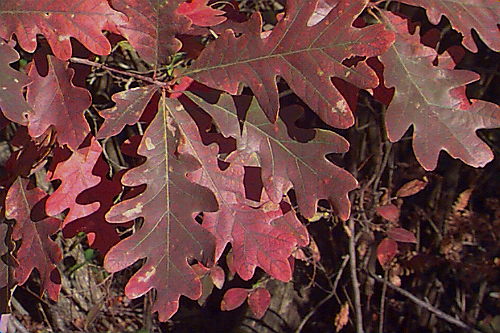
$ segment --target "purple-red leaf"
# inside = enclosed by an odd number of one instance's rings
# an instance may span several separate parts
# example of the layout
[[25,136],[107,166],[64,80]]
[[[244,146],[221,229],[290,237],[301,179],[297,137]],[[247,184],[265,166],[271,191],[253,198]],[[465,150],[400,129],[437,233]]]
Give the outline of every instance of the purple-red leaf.
[[375,88],[378,83],[377,75],[362,61],[352,68],[342,64],[343,60],[356,56],[376,56],[384,52],[394,40],[394,35],[379,24],[372,25],[362,29],[354,28],[352,23],[365,7],[368,0],[341,0],[322,21],[312,27],[307,25],[316,8],[317,1],[288,0],[286,4],[286,15],[276,26],[267,38],[262,38],[262,17],[256,14],[240,28],[243,34],[236,38],[234,31],[229,29],[203,51],[192,68],[188,70],[185,74],[213,88],[237,94],[240,82],[249,85],[269,119],[274,122],[278,117],[279,101],[276,80],[277,76],[283,77],[293,91],[307,103],[327,124],[341,128],[347,128],[353,124],[354,118],[346,101],[332,82],[332,77],[340,78],[360,88]]
[[250,100],[242,132],[235,101],[245,102],[244,98],[235,100],[226,94],[222,94],[217,104],[210,104],[194,94],[186,93],[193,102],[210,114],[225,137],[231,136],[237,139],[237,151],[228,157],[228,161],[243,164],[247,163],[257,157],[257,163],[262,169],[262,180],[267,193],[273,202],[280,203],[284,194],[294,185],[301,214],[307,218],[313,217],[316,212],[317,201],[321,199],[329,199],[337,214],[343,219],[347,219],[350,213],[350,204],[347,196],[348,192],[357,187],[357,182],[347,171],[336,166],[325,158],[326,154],[344,152],[348,150],[348,144],[346,140],[331,131],[323,130],[307,130],[297,128],[294,124],[295,120],[300,117],[302,110],[297,107],[286,108],[288,130],[309,136],[310,140],[304,143],[292,139],[288,133],[286,124],[280,119],[274,124],[269,123],[255,99]]
[[126,295],[131,298],[137,298],[152,289],[156,289],[156,297],[152,310],[158,312],[160,320],[165,321],[177,311],[180,294],[195,300],[201,296],[201,286],[199,278],[187,261],[193,259],[209,264],[214,262],[214,238],[194,219],[199,212],[216,211],[217,203],[212,193],[206,188],[191,182],[186,178],[186,174],[194,171],[200,167],[197,161],[190,155],[176,153],[179,142],[185,140],[183,132],[172,115],[178,112],[185,112],[182,107],[176,100],[162,99],[157,115],[147,129],[138,150],[138,154],[148,158],[145,163],[127,172],[122,179],[123,186],[132,186],[147,185],[145,191],[137,196],[118,203],[106,215],[107,221],[115,223],[123,223],[141,217],[145,220],[139,230],[113,247],[106,255],[104,265],[109,272],[116,272],[129,266],[140,259],[145,258],[145,262],[141,269],[131,277],[125,289]]
[[113,30],[114,23],[124,22],[126,19],[124,15],[113,10],[111,8],[106,0],[57,1],[50,0],[1,0],[0,5],[0,37],[8,40],[15,34],[20,46],[28,52],[34,52],[37,45],[37,34],[44,35],[50,45],[55,56],[63,60],[70,59],[72,52],[70,37],[76,38],[93,53],[101,55],[109,54],[112,46],[101,30]]
[[248,304],[250,309],[256,318],[259,319],[263,317],[268,308],[270,304],[271,298],[269,291],[265,288],[259,287],[250,292],[248,299]]
[[28,113],[31,112],[31,108],[24,99],[23,92],[24,87],[28,85],[31,81],[26,75],[13,69],[9,64],[15,62],[19,59],[18,53],[9,45],[2,40],[0,40],[0,111],[10,120],[23,125],[27,124]]
[[249,294],[249,290],[241,288],[232,288],[227,290],[223,297],[223,299],[221,303],[221,310],[224,311],[229,311],[233,310],[237,308],[243,304],[247,298]]
[[29,74],[30,77],[34,82],[28,86],[27,95],[27,100],[33,110],[28,116],[28,127],[30,136],[34,137],[38,137],[44,133],[51,125],[54,126],[58,135],[58,142],[62,145],[67,144],[70,149],[75,151],[91,130],[84,116],[84,110],[88,108],[91,104],[91,95],[86,89],[74,86],[72,82],[75,70],[68,68],[68,63],[51,56],[48,56],[48,72],[47,76],[43,77],[38,74],[36,66],[32,65]]
[[482,128],[500,127],[500,108],[495,104],[480,100],[468,100],[465,93],[465,85],[477,79],[478,74],[464,70],[454,70],[432,65],[437,54],[434,50],[421,44],[418,35],[410,35],[406,26],[406,21],[392,14],[384,12],[386,26],[397,34],[395,44],[380,57],[385,66],[384,76],[386,87],[395,87],[394,97],[387,109],[385,120],[389,139],[394,142],[400,139],[409,127],[413,125],[413,147],[417,159],[427,171],[436,168],[439,152],[444,149],[453,157],[457,158],[474,167],[483,166],[493,159],[493,154],[487,144],[480,140],[475,131]]
[[403,228],[392,228],[387,231],[387,235],[389,238],[398,242],[411,243],[417,243],[416,237],[415,237],[414,233],[411,232]]
[[16,220],[13,230],[12,239],[21,243],[16,256],[19,266],[15,268],[14,276],[19,284],[24,284],[27,280],[34,268],[39,272],[40,278],[41,291],[47,290],[48,295],[52,300],[57,301],[58,296],[61,286],[59,270],[55,266],[61,261],[62,257],[60,248],[50,237],[58,231],[60,227],[60,220],[51,217],[47,217],[39,221],[33,221],[31,217],[33,208],[46,194],[38,188],[27,190],[28,180],[18,178],[12,185],[7,193],[6,202],[6,218]]

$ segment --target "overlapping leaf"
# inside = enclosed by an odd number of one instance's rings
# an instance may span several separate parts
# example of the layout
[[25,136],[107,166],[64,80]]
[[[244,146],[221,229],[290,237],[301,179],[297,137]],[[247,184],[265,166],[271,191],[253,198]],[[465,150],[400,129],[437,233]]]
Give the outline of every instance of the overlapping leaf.
[[50,45],[55,56],[63,60],[70,59],[72,52],[70,37],[76,38],[93,53],[101,55],[110,54],[111,45],[101,30],[112,30],[115,23],[125,22],[126,19],[124,15],[113,10],[109,5],[107,0],[56,1],[51,0],[1,0],[0,5],[0,37],[9,40],[14,33],[22,48],[29,52],[34,52],[37,45],[37,34],[44,35]]
[[438,24],[444,14],[449,19],[452,26],[464,35],[464,45],[475,53],[477,51],[477,47],[472,37],[471,29],[475,29],[484,42],[495,51],[500,51],[500,32],[498,25],[500,22],[500,2],[496,0],[462,0],[458,1],[454,0],[403,0],[402,2],[425,8],[430,21],[434,24]]
[[110,137],[116,135],[121,132],[126,125],[132,125],[138,122],[144,110],[154,94],[159,88],[153,85],[143,87],[135,88],[116,93],[112,96],[112,100],[117,104],[114,107],[100,111],[100,115],[106,119],[99,131],[97,137],[102,138]]
[[188,180],[186,174],[199,168],[197,161],[190,155],[175,153],[179,141],[185,140],[182,132],[174,121],[172,114],[178,112],[185,112],[180,105],[172,100],[163,100],[159,111],[145,133],[137,153],[148,158],[144,164],[126,173],[121,182],[127,186],[147,185],[146,190],[136,197],[123,201],[112,208],[106,217],[109,222],[126,222],[139,217],[145,218],[142,227],[130,237],[122,241],[111,249],[105,259],[105,268],[114,273],[142,258],[146,258],[144,265],[130,280],[126,287],[126,294],[132,298],[139,297],[154,287],[157,296],[152,311],[158,311],[160,320],[166,320],[177,311],[180,294],[197,300],[201,295],[201,287],[199,278],[189,264],[188,259],[194,259],[206,263],[213,263],[214,249],[214,239],[194,218],[200,212],[216,211],[217,203],[212,193],[207,189]]
[[211,87],[237,94],[239,82],[249,85],[269,119],[273,121],[277,119],[279,103],[276,82],[277,75],[283,77],[295,93],[299,96],[327,123],[335,127],[346,128],[353,124],[353,116],[346,101],[331,81],[331,77],[338,77],[361,88],[374,88],[377,84],[378,80],[374,72],[362,61],[354,67],[348,67],[342,64],[343,60],[355,56],[376,56],[384,52],[390,45],[394,38],[392,33],[384,30],[383,26],[379,24],[360,29],[354,28],[352,23],[365,7],[367,0],[341,0],[322,21],[315,25],[308,26],[309,21],[316,8],[317,1],[309,1],[287,0],[286,15],[276,26],[267,38],[261,38],[262,20],[259,14],[255,14],[241,29],[243,35],[237,38],[232,30],[227,30],[204,50],[192,68],[185,74]]
[[23,95],[23,88],[28,85],[31,81],[26,75],[11,68],[9,64],[18,60],[19,56],[13,48],[0,39],[0,111],[10,120],[26,126],[27,120],[27,116],[31,109],[29,105],[26,102]]
[[475,130],[483,128],[500,127],[500,108],[495,104],[479,100],[469,102],[465,94],[465,85],[477,79],[478,75],[470,71],[456,70],[442,66],[433,66],[432,62],[437,54],[433,49],[424,46],[419,43],[419,37],[408,33],[405,21],[390,13],[384,13],[386,25],[397,34],[396,43],[380,58],[385,66],[384,76],[386,87],[395,87],[395,93],[386,113],[387,130],[389,139],[394,142],[400,139],[409,127],[413,125],[413,144],[415,155],[423,167],[428,170],[434,169],[437,163],[439,152],[444,149],[453,157],[458,158],[468,164],[476,167],[483,166],[493,158],[493,154],[487,145],[477,137]]
[[89,126],[84,117],[84,110],[88,108],[91,104],[91,98],[90,94],[86,89],[74,86],[72,82],[74,74],[74,70],[68,67],[69,64],[49,55],[48,60],[48,74],[44,77],[40,76],[35,66],[31,67],[29,75],[33,82],[29,85],[27,93],[27,101],[32,106],[33,111],[28,114],[28,123],[29,134],[33,137],[38,137],[44,133],[51,125],[55,127],[58,137],[58,142],[62,145],[67,144],[72,150],[76,150],[83,141],[90,131]]
[[34,268],[39,272],[42,291],[46,290],[51,299],[57,300],[60,288],[60,277],[59,272],[56,267],[57,263],[62,259],[61,251],[58,246],[50,237],[59,230],[60,220],[50,217],[45,218],[39,221],[33,221],[31,217],[33,208],[46,194],[38,188],[28,189],[28,180],[18,178],[10,188],[7,194],[6,201],[6,218],[16,220],[13,231],[12,239],[16,241],[21,241],[16,257],[20,265],[14,269],[14,276],[19,284],[24,284],[27,280]]
[[48,215],[54,216],[69,208],[70,210],[63,223],[66,224],[80,216],[89,215],[98,209],[98,205],[79,205],[76,201],[77,196],[85,190],[95,186],[99,183],[100,178],[92,174],[92,170],[102,152],[102,148],[96,140],[92,138],[90,145],[73,152],[69,159],[62,162],[58,163],[52,175],[51,180],[60,179],[62,184],[50,195],[46,202],[46,211]]
[[167,57],[178,51],[181,47],[181,42],[175,36],[187,31],[190,26],[190,21],[186,16],[178,14],[176,10],[183,0],[111,0],[112,7],[126,14],[129,19],[126,23],[118,25],[118,29],[121,33],[137,51],[144,60],[154,65],[158,65],[167,62]]
[[215,9],[208,5],[208,0],[190,0],[183,3],[178,7],[177,12],[189,18],[193,24],[204,27],[209,27],[217,25],[225,21],[226,17],[220,15],[226,14],[224,11]]
[[216,261],[220,258],[226,246],[230,241],[233,251],[233,266],[238,274],[246,281],[252,277],[257,266],[261,268],[275,278],[285,281],[291,280],[292,272],[288,259],[291,255],[293,249],[298,245],[305,246],[308,242],[307,230],[298,220],[293,211],[285,211],[279,204],[275,204],[269,201],[256,204],[258,208],[253,208],[245,202],[244,171],[243,166],[235,164],[223,171],[219,169],[217,162],[218,149],[216,145],[205,146],[198,132],[198,127],[186,112],[177,112],[172,115],[186,139],[179,148],[180,152],[194,156],[200,163],[201,167],[197,172],[196,178],[198,183],[210,189],[215,195],[219,204],[219,211],[204,214],[203,226],[209,230],[216,238]]
[[[296,192],[297,198],[301,213],[308,218],[312,217],[316,212],[317,201],[321,199],[328,199],[331,203],[340,217],[344,219],[348,218],[350,210],[350,205],[347,194],[357,186],[357,182],[348,172],[328,161],[325,156],[330,153],[339,153],[347,151],[348,147],[347,141],[333,132],[324,130],[301,130],[314,138],[305,143],[291,139],[287,131],[287,127],[283,121],[279,120],[274,124],[269,123],[255,99],[252,100],[247,112],[242,132],[240,126],[236,102],[229,95],[223,94],[217,104],[211,104],[191,93],[187,93],[190,99],[210,115],[225,136],[231,136],[237,139],[237,152],[230,156],[231,161],[248,161],[257,155],[259,164],[262,168],[262,180],[267,193],[273,202],[280,203],[284,194],[293,186]],[[301,116],[301,111],[295,108],[289,108],[285,111],[290,120],[288,126],[299,131],[294,125],[294,120]]]

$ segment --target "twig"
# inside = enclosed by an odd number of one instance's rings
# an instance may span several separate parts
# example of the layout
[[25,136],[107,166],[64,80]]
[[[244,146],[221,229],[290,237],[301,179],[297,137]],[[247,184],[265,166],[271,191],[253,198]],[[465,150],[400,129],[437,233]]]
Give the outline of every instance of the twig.
[[346,255],[340,267],[334,282],[333,285],[332,289],[328,295],[324,298],[310,311],[305,315],[300,324],[295,331],[295,333],[300,333],[308,321],[320,307],[324,304],[335,295],[336,295],[336,289],[340,280],[342,273],[348,262],[350,257],[349,255]]
[[91,66],[106,70],[112,72],[131,77],[159,86],[164,87],[169,86],[169,84],[165,82],[158,81],[152,78],[138,74],[117,69],[108,66],[100,63],[91,61],[87,59],[77,58],[73,57],[68,60],[71,62]]
[[355,323],[356,329],[356,333],[364,333],[363,327],[362,316],[361,299],[360,295],[359,284],[357,276],[356,254],[355,243],[355,225],[354,220],[351,216],[348,221],[348,226],[350,231],[349,240],[349,245],[350,267],[352,284],[353,290],[354,302],[355,316],[356,320]]
[[426,302],[421,300],[409,292],[403,289],[398,287],[393,284],[374,274],[370,272],[367,273],[377,281],[386,285],[397,292],[406,297],[416,304],[422,307],[436,315],[436,317],[440,318],[450,323],[466,330],[470,332],[475,332],[479,333],[479,331],[472,328],[465,323],[458,319],[451,316],[436,308],[430,304]]
[[[379,333],[383,333],[384,320],[385,314],[385,301],[387,288],[387,284],[385,283],[384,282],[381,295],[380,306],[380,311],[379,315],[380,317],[378,331],[379,329]],[[385,273],[384,277],[384,281],[387,281],[388,275],[388,270],[386,270]]]

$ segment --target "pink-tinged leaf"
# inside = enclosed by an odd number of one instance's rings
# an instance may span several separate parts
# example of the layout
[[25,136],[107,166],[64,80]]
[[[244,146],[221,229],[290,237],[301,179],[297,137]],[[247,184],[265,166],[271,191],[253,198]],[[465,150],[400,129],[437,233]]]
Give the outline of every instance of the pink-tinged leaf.
[[276,26],[267,38],[261,38],[262,20],[260,14],[254,14],[250,20],[242,24],[240,37],[236,37],[233,30],[228,29],[205,49],[192,67],[185,74],[213,88],[237,94],[240,82],[250,87],[257,98],[261,107],[272,122],[277,121],[279,102],[276,80],[277,76],[283,77],[293,91],[316,112],[327,124],[340,128],[350,127],[354,121],[352,113],[346,101],[332,82],[332,77],[340,78],[360,88],[375,88],[379,82],[372,69],[363,61],[352,67],[348,67],[342,64],[343,60],[356,56],[374,56],[382,54],[391,44],[394,39],[393,33],[385,30],[382,24],[372,25],[362,29],[354,28],[352,23],[365,7],[368,0],[341,0],[319,24],[309,27],[308,22],[316,8],[317,1],[288,0],[286,4],[286,15]]
[[[326,130],[307,130],[298,128],[294,125],[296,120],[301,116],[303,110],[299,107],[286,108],[287,125],[280,119],[274,124],[269,123],[255,99],[249,101],[244,98],[234,99],[226,94],[222,94],[217,104],[210,104],[194,94],[186,93],[187,96],[213,118],[223,135],[227,137],[231,136],[237,140],[237,151],[228,157],[228,161],[244,163],[256,155],[262,170],[262,179],[266,192],[274,203],[280,203],[285,193],[294,185],[301,214],[307,218],[312,218],[316,212],[317,200],[326,199],[330,201],[336,212],[343,219],[347,219],[350,213],[350,205],[347,193],[357,187],[357,182],[348,172],[332,163],[326,159],[325,154],[344,152],[348,150],[348,142],[337,134]],[[242,132],[240,130],[240,122],[235,101],[246,102],[248,107]],[[291,139],[288,131],[298,135],[303,134],[311,139],[307,142],[301,142]]]
[[394,223],[398,222],[400,214],[400,209],[396,206],[393,204],[390,204],[382,206],[376,208],[376,212],[382,217],[387,220]]
[[387,27],[397,34],[396,41],[390,49],[380,57],[385,66],[385,86],[395,88],[395,95],[386,112],[386,125],[389,139],[394,142],[400,139],[409,127],[413,125],[413,147],[417,159],[427,171],[436,168],[439,152],[444,149],[453,157],[457,158],[474,167],[481,167],[493,159],[493,154],[487,144],[480,140],[475,131],[482,128],[494,128],[500,126],[500,107],[492,103],[479,100],[468,101],[465,92],[465,85],[477,79],[478,74],[464,70],[455,70],[434,66],[432,62],[436,56],[436,51],[420,44],[418,34],[410,35],[404,20],[392,14],[385,12],[383,14]]
[[216,211],[217,203],[213,195],[208,189],[189,181],[185,175],[201,167],[191,155],[176,153],[179,142],[185,140],[182,130],[174,120],[173,113],[185,112],[176,100],[161,99],[158,114],[146,130],[138,151],[139,155],[147,157],[146,163],[127,172],[122,179],[123,185],[132,187],[147,184],[146,190],[139,195],[121,202],[114,206],[106,215],[108,221],[114,223],[123,223],[142,217],[144,221],[141,227],[131,236],[123,240],[112,248],[105,257],[104,266],[109,272],[116,272],[130,266],[142,258],[146,259],[143,266],[130,279],[125,289],[126,295],[131,298],[137,298],[152,289],[156,289],[156,297],[152,310],[158,312],[161,321],[165,321],[177,311],[180,296],[184,295],[192,299],[198,299],[201,295],[201,286],[199,278],[189,264],[189,260],[195,259],[207,265],[213,264],[214,257],[214,240],[210,233],[195,221],[195,216],[201,212]]
[[377,248],[377,256],[378,260],[382,267],[386,268],[396,255],[398,251],[398,247],[397,242],[389,238],[384,238],[380,243]]
[[29,181],[24,179],[18,178],[12,185],[7,194],[5,213],[6,218],[16,220],[13,230],[12,239],[21,243],[16,256],[19,266],[15,268],[14,276],[19,284],[24,284],[29,277],[34,268],[37,270],[40,276],[41,291],[47,290],[48,295],[52,300],[57,301],[58,296],[61,286],[60,275],[56,265],[61,261],[62,257],[61,251],[59,247],[50,237],[58,231],[60,227],[60,222],[58,219],[47,217],[39,221],[31,220],[32,210],[36,204],[47,195],[39,188],[27,189]]
[[415,179],[408,182],[399,188],[396,194],[397,197],[406,197],[411,196],[418,193],[424,189],[427,186],[428,182],[417,179]]
[[224,11],[215,9],[208,5],[208,0],[188,0],[187,2],[181,3],[177,9],[177,13],[185,16],[189,18],[194,25],[205,27],[209,27],[217,25],[225,21],[226,21],[227,17],[220,16],[226,13]]
[[26,75],[13,69],[13,68],[8,65],[19,60],[19,55],[13,48],[2,40],[0,40],[0,112],[7,118],[22,125],[26,125],[28,115],[31,111],[31,108],[25,100],[23,94],[23,88],[32,82]]
[[213,283],[218,289],[222,289],[223,286],[225,281],[225,274],[223,269],[219,266],[215,266],[210,269],[210,277]]
[[255,289],[251,291],[248,297],[248,304],[250,309],[254,315],[256,319],[261,319],[264,315],[268,308],[270,304],[271,298],[269,291],[265,288],[260,287]]
[[392,228],[387,231],[387,235],[389,238],[398,242],[411,243],[417,243],[416,237],[415,237],[414,233],[411,232],[403,228]]
[[116,135],[121,132],[126,125],[132,125],[138,122],[146,107],[152,98],[156,91],[158,91],[158,87],[150,84],[149,86],[130,89],[117,93],[112,96],[112,100],[117,104],[114,107],[100,111],[99,113],[105,120],[102,126],[97,133],[97,138],[100,139],[107,138]]
[[0,37],[8,40],[15,34],[20,46],[30,53],[35,51],[37,44],[36,34],[44,35],[50,45],[55,56],[63,60],[70,59],[72,52],[70,37],[75,38],[93,53],[101,55],[109,54],[111,50],[110,43],[101,30],[113,30],[113,24],[126,21],[125,15],[111,9],[107,1],[102,0],[59,1],[45,0],[1,0],[0,5]]
[[307,26],[312,26],[317,24],[327,16],[334,7],[338,4],[339,0],[319,0],[318,2],[315,10],[311,16],[308,22]]
[[464,38],[463,42],[466,47],[474,52],[478,50],[472,36],[471,30],[475,29],[483,41],[491,48],[496,51],[500,51],[500,31],[498,27],[500,20],[500,2],[497,0],[462,0],[458,1],[454,0],[405,0],[401,2],[422,7],[426,10],[430,22],[437,25],[440,21],[443,15],[449,19],[452,27],[463,34]]
[[[68,160],[58,163],[52,176],[51,180],[59,179],[61,182],[60,186],[50,195],[46,202],[46,211],[48,215],[54,216],[62,212],[66,209],[70,208],[70,214],[75,214],[74,210],[79,210],[83,209],[76,201],[77,196],[85,190],[95,186],[99,183],[100,178],[92,174],[92,170],[102,152],[100,144],[92,137],[90,145],[79,149],[73,152]],[[99,208],[94,204],[93,207],[86,207],[84,214],[89,215]],[[64,224],[66,224],[72,220],[67,215]],[[75,215],[82,215],[82,211]]]
[[181,42],[174,36],[188,31],[191,24],[189,19],[183,15],[178,14],[176,10],[183,0],[156,1],[146,0],[111,0],[112,7],[128,16],[128,22],[121,24],[117,24],[120,34],[124,36],[144,60],[156,66],[168,62],[168,57],[178,51],[181,47]]
[[219,210],[213,213],[209,212],[204,214],[203,226],[211,232],[216,238],[216,260],[219,259],[228,243],[232,243],[233,251],[233,266],[238,274],[246,281],[253,276],[256,266],[260,267],[273,277],[285,281],[290,280],[292,274],[288,259],[296,245],[306,246],[308,242],[307,230],[296,217],[293,211],[284,211],[280,205],[270,202],[256,203],[256,208],[249,206],[245,199],[244,174],[244,167],[235,163],[224,171],[220,170],[217,159],[218,149],[216,145],[204,146],[196,124],[186,112],[178,112],[173,115],[175,120],[186,139],[179,148],[179,152],[191,155],[198,159],[201,167],[192,177],[198,183],[210,189],[215,195],[219,204]]
[[27,100],[33,110],[28,117],[28,127],[30,136],[34,137],[38,137],[44,133],[51,125],[55,127],[57,134],[58,142],[62,145],[67,144],[69,148],[75,151],[91,130],[84,116],[84,110],[88,108],[91,104],[91,95],[86,89],[74,86],[72,82],[75,70],[68,68],[68,63],[51,56],[48,56],[48,72],[47,76],[43,77],[39,75],[35,66],[31,66],[29,75],[33,82],[28,88],[27,93]]
[[221,302],[221,310],[224,311],[229,311],[233,310],[237,308],[243,304],[247,298],[249,294],[249,290],[241,288],[232,288],[227,290],[223,297],[223,299]]

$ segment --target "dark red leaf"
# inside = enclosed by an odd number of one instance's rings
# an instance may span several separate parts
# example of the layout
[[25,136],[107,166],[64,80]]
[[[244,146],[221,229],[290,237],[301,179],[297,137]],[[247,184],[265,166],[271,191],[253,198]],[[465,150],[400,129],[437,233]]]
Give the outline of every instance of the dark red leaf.
[[[316,212],[316,207],[318,199],[329,199],[337,214],[343,219],[347,219],[350,211],[350,205],[347,194],[357,186],[356,180],[346,171],[336,166],[325,158],[326,154],[335,152],[339,153],[347,151],[348,147],[347,141],[335,133],[325,130],[309,130],[299,129],[293,124],[301,115],[303,110],[299,107],[293,107],[286,109],[288,130],[284,122],[279,120],[274,124],[269,123],[256,101],[243,98],[233,100],[228,94],[223,94],[216,105],[208,103],[194,94],[186,93],[197,105],[211,115],[224,136],[236,138],[238,147],[236,152],[228,157],[228,161],[248,165],[249,161],[257,157],[258,163],[262,168],[262,180],[266,191],[272,201],[276,203],[281,202],[283,196],[293,184],[297,195],[297,199],[302,215],[307,218],[313,217]],[[236,102],[249,104],[245,121],[241,132]],[[291,139],[288,131],[307,135],[311,140],[305,143]]]
[[58,135],[58,142],[62,145],[67,144],[70,149],[77,150],[78,146],[82,143],[90,131],[89,126],[84,116],[84,110],[88,108],[91,104],[91,95],[86,89],[74,86],[72,80],[75,70],[67,68],[69,64],[49,55],[48,60],[48,72],[47,76],[43,77],[39,75],[35,66],[31,66],[29,75],[33,82],[28,88],[27,93],[27,100],[33,110],[28,117],[29,125],[28,123],[29,134],[35,138],[43,134],[51,125],[55,127]]
[[60,222],[58,219],[47,217],[39,221],[33,221],[31,217],[33,207],[47,195],[40,188],[27,189],[28,184],[28,180],[18,178],[12,185],[7,193],[5,214],[6,218],[16,220],[13,230],[12,239],[21,243],[16,255],[19,266],[15,268],[14,276],[19,284],[24,284],[29,277],[34,268],[39,272],[40,278],[41,291],[47,290],[48,295],[52,300],[57,301],[59,292],[61,287],[60,276],[56,266],[61,260],[62,256],[60,248],[50,237],[58,231],[60,227]]
[[422,190],[426,187],[428,183],[424,181],[418,179],[414,179],[414,180],[408,182],[399,188],[396,194],[397,197],[407,197],[416,194]]
[[70,59],[72,52],[70,37],[76,38],[93,53],[101,55],[109,54],[111,47],[108,40],[102,30],[113,30],[114,24],[126,21],[125,16],[111,9],[106,0],[52,1],[54,0],[1,0],[0,5],[0,37],[9,40],[15,34],[20,46],[25,50],[31,53],[35,51],[37,44],[37,34],[44,35],[50,45],[55,56],[63,60]]
[[387,27],[397,34],[396,41],[390,49],[380,57],[385,66],[385,86],[396,88],[394,97],[386,112],[386,125],[389,139],[394,142],[400,139],[411,125],[414,129],[413,136],[413,147],[417,159],[427,171],[436,168],[439,152],[444,149],[453,157],[457,158],[474,167],[483,166],[494,158],[492,151],[476,134],[476,129],[500,127],[500,108],[495,104],[480,100],[468,100],[465,93],[465,85],[477,79],[478,74],[464,70],[452,70],[445,66],[437,67],[432,63],[437,54],[433,49],[423,46],[420,42],[418,35],[409,35],[405,20],[387,12],[383,13]]
[[209,27],[217,25],[225,21],[227,17],[221,16],[225,13],[224,11],[215,9],[208,5],[208,0],[191,0],[180,4],[177,9],[177,13],[185,16],[189,18],[194,25],[205,27]]
[[389,238],[398,242],[411,243],[417,243],[416,237],[415,237],[414,233],[411,232],[403,228],[392,228],[387,231],[387,235]]
[[376,208],[376,212],[382,217],[387,220],[394,223],[398,222],[400,214],[400,209],[396,206],[393,204],[390,204],[382,206]]
[[183,0],[156,1],[144,0],[111,0],[112,7],[126,14],[128,18],[127,22],[122,24],[118,24],[119,33],[124,36],[144,60],[156,66],[168,62],[168,57],[178,51],[181,47],[181,42],[174,36],[188,31],[191,23],[187,17],[179,14],[176,10]]
[[269,306],[271,300],[271,296],[269,292],[266,288],[259,287],[250,292],[248,299],[248,304],[250,309],[256,318],[259,319],[263,317]]
[[121,132],[126,125],[133,125],[138,122],[146,107],[159,87],[152,85],[143,87],[135,88],[116,93],[112,96],[112,100],[117,104],[114,107],[100,111],[99,113],[105,120],[97,134],[97,138],[100,139],[107,138],[116,135]]
[[2,40],[0,40],[0,111],[10,120],[18,123],[22,125],[26,125],[28,115],[31,111],[31,107],[26,102],[23,95],[23,88],[32,82],[26,75],[13,69],[9,64],[15,62],[19,59],[18,53],[9,45]]
[[249,85],[269,119],[274,122],[278,117],[279,101],[276,80],[277,76],[283,77],[293,91],[317,113],[323,121],[330,125],[341,128],[350,127],[355,121],[346,101],[331,81],[332,77],[340,78],[360,88],[375,88],[379,82],[372,69],[363,61],[352,67],[348,67],[342,64],[342,60],[357,56],[375,56],[382,53],[390,46],[394,39],[393,33],[385,30],[381,24],[372,25],[362,29],[354,28],[352,23],[365,7],[368,0],[341,0],[320,23],[309,27],[308,23],[316,8],[317,1],[288,0],[286,4],[286,15],[276,26],[267,38],[261,38],[262,18],[258,13],[241,26],[243,34],[237,38],[233,30],[228,29],[205,49],[192,67],[185,74],[213,88],[237,94],[240,82]]
[[131,298],[137,298],[152,289],[156,289],[156,297],[152,310],[158,312],[160,320],[165,321],[177,311],[180,295],[184,295],[192,299],[198,299],[201,295],[201,285],[198,277],[189,264],[188,260],[195,259],[208,265],[214,261],[214,238],[194,218],[200,212],[216,211],[217,203],[212,193],[206,188],[191,182],[185,176],[201,167],[191,155],[176,153],[179,142],[186,139],[181,127],[175,123],[174,113],[185,112],[180,104],[174,99],[161,100],[159,110],[155,118],[146,130],[138,151],[139,154],[147,158],[145,163],[127,172],[122,179],[123,185],[133,187],[146,184],[146,190],[137,196],[118,203],[105,215],[108,221],[114,223],[124,223],[140,217],[144,218],[143,226],[131,236],[123,240],[112,248],[105,258],[104,267],[111,272],[116,272],[131,265],[140,259],[145,258],[145,263],[130,279],[125,289],[126,295]]
[[224,311],[229,311],[233,310],[237,308],[243,304],[247,298],[249,294],[249,290],[241,288],[230,288],[232,289],[228,289],[224,295],[223,299],[221,303],[221,310]]
[[384,238],[380,243],[377,248],[377,256],[378,260],[382,267],[387,267],[388,265],[393,259],[396,255],[398,251],[398,246],[395,240],[393,240],[389,238]]

